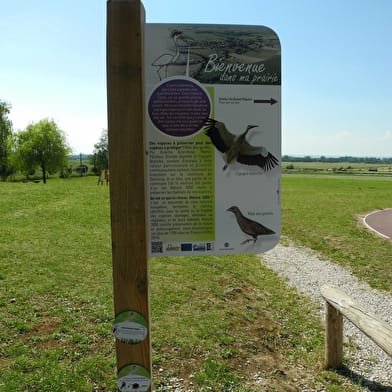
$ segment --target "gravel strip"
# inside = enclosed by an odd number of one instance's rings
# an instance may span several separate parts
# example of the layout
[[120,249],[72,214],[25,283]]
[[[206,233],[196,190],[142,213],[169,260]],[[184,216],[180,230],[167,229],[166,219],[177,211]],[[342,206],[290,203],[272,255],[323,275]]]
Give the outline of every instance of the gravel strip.
[[[383,320],[392,326],[392,296],[371,288],[367,283],[361,282],[349,271],[330,261],[320,259],[315,252],[309,249],[292,245],[286,246],[278,245],[273,249],[261,255],[262,262],[282,277],[287,278],[289,285],[296,287],[299,292],[308,296],[317,304],[324,319],[325,302],[320,293],[320,288],[324,285],[339,288],[360,304]],[[371,387],[379,384],[380,390],[387,392],[392,391],[392,359],[345,318],[344,323],[344,341],[350,345],[344,347],[344,354],[349,369],[364,379],[363,385]]]

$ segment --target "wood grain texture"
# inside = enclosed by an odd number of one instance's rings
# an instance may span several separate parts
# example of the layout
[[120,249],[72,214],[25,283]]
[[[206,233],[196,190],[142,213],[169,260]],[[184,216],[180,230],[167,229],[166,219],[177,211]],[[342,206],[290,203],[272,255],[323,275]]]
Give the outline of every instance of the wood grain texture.
[[[149,280],[146,229],[146,201],[144,128],[143,33],[145,16],[143,6],[139,0],[130,0],[126,1],[108,1],[107,6],[107,82],[109,149],[111,224],[112,238],[114,305],[116,314],[122,311],[131,310],[141,313],[150,325],[149,306]],[[116,341],[117,363],[118,369],[131,363],[142,365],[151,372],[150,332],[144,341],[135,345],[126,344]]]
[[326,339],[325,354],[326,368],[337,368],[341,366],[343,357],[343,315],[327,302],[326,305]]
[[[331,307],[332,307],[343,315],[349,320],[389,355],[392,356],[392,327],[388,324],[380,319],[373,313],[354,301],[342,291],[338,289],[326,286],[322,286],[321,292],[323,296]],[[334,321],[327,318],[327,324]]]

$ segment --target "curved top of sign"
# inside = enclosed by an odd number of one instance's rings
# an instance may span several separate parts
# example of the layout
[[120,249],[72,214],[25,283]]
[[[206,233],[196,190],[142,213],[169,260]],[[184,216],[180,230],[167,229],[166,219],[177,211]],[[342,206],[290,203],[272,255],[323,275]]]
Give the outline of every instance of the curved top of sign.
[[[204,84],[216,84],[281,85],[281,48],[279,38],[273,30],[265,26],[233,25],[179,24],[148,24],[148,29],[155,39],[158,35],[159,41],[154,46],[162,51],[151,51],[146,54],[152,56],[146,59],[146,63],[156,68],[155,80],[147,80],[147,82],[156,82],[167,77],[183,75],[193,78]],[[152,34],[155,28],[160,31],[159,35]],[[166,34],[161,34],[166,29]]]

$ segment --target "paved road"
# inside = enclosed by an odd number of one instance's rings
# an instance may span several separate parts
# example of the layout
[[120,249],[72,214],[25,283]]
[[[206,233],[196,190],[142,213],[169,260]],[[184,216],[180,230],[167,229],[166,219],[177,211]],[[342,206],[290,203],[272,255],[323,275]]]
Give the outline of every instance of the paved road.
[[373,212],[364,217],[364,222],[368,227],[384,237],[392,239],[392,208],[382,210]]

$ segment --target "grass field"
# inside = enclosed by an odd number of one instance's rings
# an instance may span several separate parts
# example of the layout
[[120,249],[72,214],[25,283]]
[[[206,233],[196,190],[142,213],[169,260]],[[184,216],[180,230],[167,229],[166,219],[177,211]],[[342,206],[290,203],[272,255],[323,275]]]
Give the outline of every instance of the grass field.
[[[109,208],[109,194],[107,186],[97,186],[95,177],[65,179],[50,179],[47,184],[0,183],[0,392],[24,392],[115,391],[115,356],[111,324],[113,316]],[[260,265],[258,256],[238,256],[225,257],[187,258],[155,258],[151,260],[151,294],[153,362],[155,391],[168,392],[174,377],[184,379],[182,383],[198,392],[209,391],[223,392],[292,391],[302,383],[328,392],[359,391],[359,387],[341,374],[322,370],[324,340],[322,326],[311,304],[283,284],[275,274]],[[361,182],[312,178],[283,178],[283,234],[312,247],[344,264],[358,265],[358,274],[369,275],[373,285],[385,288],[390,267],[386,265],[389,244],[376,238],[356,225],[356,215],[372,209],[386,207],[392,182],[365,180]],[[377,259],[370,257],[375,248],[380,248]],[[350,246],[345,239],[356,242]],[[372,240],[378,245],[371,249]]]
[[357,276],[365,280],[374,287],[392,292],[392,253],[391,242],[378,237],[366,230],[360,222],[362,216],[374,210],[392,207],[392,178],[386,177],[326,176],[294,176],[284,176],[282,183],[283,197],[282,224],[283,234],[293,240],[318,251],[342,265],[350,267]]

